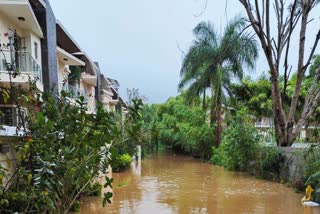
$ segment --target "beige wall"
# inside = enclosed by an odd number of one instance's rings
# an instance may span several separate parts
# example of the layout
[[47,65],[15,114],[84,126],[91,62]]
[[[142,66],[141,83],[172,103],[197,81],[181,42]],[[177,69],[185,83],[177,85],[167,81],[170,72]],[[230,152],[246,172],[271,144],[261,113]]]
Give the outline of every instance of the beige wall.
[[[14,24],[2,14],[0,12],[0,35],[1,43],[8,43],[8,37],[4,37],[4,33],[8,33],[11,29],[11,31],[16,31],[19,36],[25,39],[26,51],[30,53],[32,57],[36,60],[40,67],[41,67],[41,42],[40,38],[33,33],[29,31],[25,31]],[[35,59],[35,52],[34,45],[35,41],[38,45],[38,59]]]
[[[41,49],[41,42],[40,38],[31,32],[29,33],[30,37],[31,44],[30,47],[32,56],[40,66],[42,66],[42,62]],[[35,51],[35,43],[39,44],[38,45],[37,51],[38,53],[38,57],[36,60]]]
[[87,96],[88,102],[88,113],[91,113],[95,111],[96,102],[95,95],[95,87],[92,85],[88,84],[82,80],[80,82],[80,90],[81,90],[85,91]]
[[58,65],[58,77],[59,91],[63,90],[62,89],[62,86],[65,80],[66,82],[68,79],[69,71],[68,73],[69,69],[69,65],[67,65],[60,60],[59,59],[57,63]]

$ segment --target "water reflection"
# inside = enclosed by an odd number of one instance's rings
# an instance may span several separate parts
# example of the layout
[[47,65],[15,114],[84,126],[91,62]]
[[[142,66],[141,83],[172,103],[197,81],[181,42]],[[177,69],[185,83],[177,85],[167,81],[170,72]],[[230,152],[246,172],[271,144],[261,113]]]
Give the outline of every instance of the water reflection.
[[114,195],[113,204],[105,208],[101,208],[101,199],[93,198],[86,199],[83,203],[81,209],[81,213],[152,213],[156,214],[161,213],[273,213],[289,213],[320,214],[320,209],[316,208],[303,208],[300,202],[302,195],[295,193],[292,189],[280,184],[257,179],[245,175],[241,173],[227,171],[222,168],[195,160],[189,157],[164,154],[155,155],[141,162],[133,163],[131,169],[121,173],[113,173],[114,181]]

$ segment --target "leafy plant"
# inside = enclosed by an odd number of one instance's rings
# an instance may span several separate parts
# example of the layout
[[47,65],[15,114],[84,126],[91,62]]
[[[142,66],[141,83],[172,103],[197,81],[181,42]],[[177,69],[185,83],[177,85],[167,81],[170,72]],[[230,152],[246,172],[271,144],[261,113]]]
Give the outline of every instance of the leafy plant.
[[314,195],[314,201],[318,202],[319,204],[320,200],[320,149],[317,145],[317,147],[312,147],[306,152],[305,156],[304,171],[304,175],[306,179],[306,185],[310,185],[315,188]]
[[112,167],[113,171],[118,172],[130,166],[130,164],[132,161],[132,159],[130,155],[128,154],[124,154],[120,155],[117,153],[112,153],[111,157],[110,164]]
[[229,169],[233,170],[237,170],[244,171],[249,169],[254,163],[257,157],[257,155],[260,137],[254,127],[247,122],[251,119],[248,116],[247,110],[243,109],[236,114],[233,121],[228,129],[226,129],[221,146],[217,149],[215,149],[212,158],[211,156],[211,161],[216,164],[221,165]]
[[279,149],[277,147],[273,146],[261,146],[260,144],[258,155],[255,164],[256,167],[249,171],[252,173],[257,176],[260,176],[264,178],[271,179],[279,179],[281,167],[281,164],[283,160],[283,156]]
[[213,129],[211,128],[206,120],[206,114],[200,105],[189,106],[186,102],[185,94],[175,97],[169,99],[166,103],[158,105],[154,108],[154,112],[155,118],[151,125],[150,130],[152,130],[151,137],[151,141],[155,141],[160,142],[164,145],[171,148],[176,152],[180,152],[188,154],[191,154],[196,157],[200,157],[206,160],[210,158],[211,152],[211,148],[213,144]]
[[[101,186],[94,183],[96,176],[105,171],[110,162],[110,149],[134,152],[134,148],[139,137],[134,136],[139,132],[140,125],[134,122],[139,119],[141,102],[135,101],[136,105],[130,108],[126,118],[125,128],[103,108],[100,102],[97,107],[96,115],[86,113],[86,104],[83,96],[71,105],[63,92],[59,101],[49,94],[44,94],[38,103],[39,107],[29,119],[29,130],[25,137],[21,139],[21,143],[18,149],[18,161],[16,169],[13,175],[8,175],[4,169],[0,169],[0,175],[8,180],[7,185],[0,189],[0,209],[4,212],[25,212],[50,213],[54,212],[65,213],[76,206],[79,199],[83,194],[96,195],[101,194]],[[124,154],[120,156],[120,163],[126,165],[131,162],[131,155]],[[112,193],[105,193],[103,201],[103,205],[111,202]],[[113,179],[106,178],[106,182],[104,186],[112,188]],[[125,143],[130,141],[129,146]]]

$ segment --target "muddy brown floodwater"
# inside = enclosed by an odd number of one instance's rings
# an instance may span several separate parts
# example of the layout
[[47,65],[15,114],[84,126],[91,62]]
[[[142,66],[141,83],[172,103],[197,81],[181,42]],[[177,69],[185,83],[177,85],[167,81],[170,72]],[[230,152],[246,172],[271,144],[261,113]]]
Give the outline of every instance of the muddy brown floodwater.
[[140,163],[133,163],[132,167],[126,171],[121,173],[113,173],[114,180],[114,196],[112,205],[102,208],[100,198],[88,198],[83,201],[81,207],[81,213],[85,214],[94,213],[116,213],[159,214],[180,213],[184,214],[195,213],[224,213],[228,214],[253,213],[255,214],[266,213],[274,214],[278,213],[289,214],[313,214],[320,213],[320,208],[305,208],[301,205],[300,201],[304,194],[296,194],[293,189],[289,188],[284,185],[255,178],[238,172],[231,172],[219,167],[207,163],[203,163],[190,157],[178,156],[171,154],[158,154],[145,159]]

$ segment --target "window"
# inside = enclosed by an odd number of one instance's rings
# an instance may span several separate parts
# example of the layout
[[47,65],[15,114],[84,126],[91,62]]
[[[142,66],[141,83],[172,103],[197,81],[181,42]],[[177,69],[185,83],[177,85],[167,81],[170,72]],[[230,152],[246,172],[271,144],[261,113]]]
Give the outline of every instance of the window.
[[[2,113],[0,117],[0,126],[2,125],[13,126],[17,126],[21,124],[22,122],[22,121],[19,115],[18,108],[14,107],[9,107],[1,106],[0,109],[1,113]],[[26,114],[26,110],[23,108],[21,108],[21,115],[25,120]]]
[[35,59],[38,59],[38,43],[36,42],[34,42],[34,49]]

